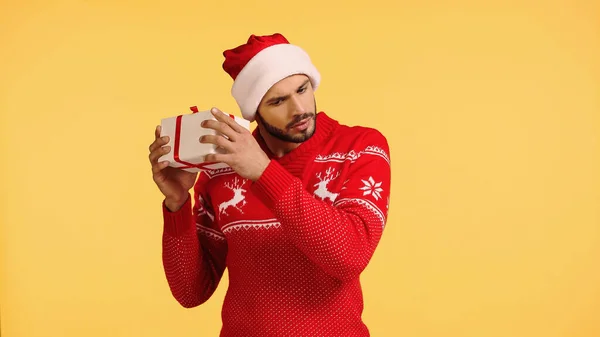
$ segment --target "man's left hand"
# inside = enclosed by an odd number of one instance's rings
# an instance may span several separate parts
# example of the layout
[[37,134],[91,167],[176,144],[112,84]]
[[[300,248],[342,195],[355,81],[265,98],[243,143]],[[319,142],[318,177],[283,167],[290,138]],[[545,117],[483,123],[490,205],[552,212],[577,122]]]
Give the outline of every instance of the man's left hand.
[[271,161],[264,151],[263,151],[250,131],[236,123],[234,119],[220,111],[219,109],[213,108],[211,112],[217,120],[207,120],[202,123],[202,127],[214,130],[221,135],[207,135],[203,136],[198,140],[202,143],[209,143],[214,144],[224,149],[226,153],[222,154],[210,154],[205,157],[205,161],[210,162],[221,162],[228,165],[242,177],[254,181],[258,180]]

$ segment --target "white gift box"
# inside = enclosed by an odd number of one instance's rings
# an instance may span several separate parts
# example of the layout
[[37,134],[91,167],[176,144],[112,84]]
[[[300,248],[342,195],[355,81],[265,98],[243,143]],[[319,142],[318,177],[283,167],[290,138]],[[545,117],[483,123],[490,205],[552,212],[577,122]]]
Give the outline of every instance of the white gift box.
[[[192,113],[161,119],[161,137],[165,136],[169,136],[169,142],[164,146],[170,146],[171,150],[166,154],[160,157],[159,162],[164,161],[169,161],[169,166],[182,169],[189,172],[197,172],[208,169],[215,169],[229,167],[224,163],[216,163],[206,162],[204,159],[206,155],[217,153],[225,153],[225,151],[213,144],[207,143],[200,143],[200,137],[207,135],[215,135],[219,134],[215,130],[201,127],[201,123],[205,120],[217,120],[210,111],[200,111],[195,107],[191,107]],[[243,118],[232,115],[228,115],[239,125],[249,130],[250,126],[250,122]]]

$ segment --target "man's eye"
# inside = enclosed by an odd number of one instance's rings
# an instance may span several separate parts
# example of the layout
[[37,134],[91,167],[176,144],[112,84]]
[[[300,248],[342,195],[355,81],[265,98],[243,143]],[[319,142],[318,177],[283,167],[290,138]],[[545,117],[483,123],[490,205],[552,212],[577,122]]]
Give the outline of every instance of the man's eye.
[[280,99],[277,100],[272,102],[272,105],[278,105],[283,101]]
[[306,87],[300,89],[299,88],[298,93],[301,93],[305,91],[306,89]]

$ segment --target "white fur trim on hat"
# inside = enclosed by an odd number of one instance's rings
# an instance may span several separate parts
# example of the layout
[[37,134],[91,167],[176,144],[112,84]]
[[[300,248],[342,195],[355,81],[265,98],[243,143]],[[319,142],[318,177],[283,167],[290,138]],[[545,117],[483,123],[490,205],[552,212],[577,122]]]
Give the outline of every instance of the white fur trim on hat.
[[234,82],[231,91],[232,95],[240,108],[243,117],[251,122],[254,120],[256,111],[262,99],[268,90],[275,84],[286,77],[297,74],[306,74],[312,82],[313,90],[316,90],[319,85],[321,79],[320,74],[316,68],[312,63],[309,56],[304,50],[297,46],[290,44],[276,44],[262,50],[251,59],[239,73]]

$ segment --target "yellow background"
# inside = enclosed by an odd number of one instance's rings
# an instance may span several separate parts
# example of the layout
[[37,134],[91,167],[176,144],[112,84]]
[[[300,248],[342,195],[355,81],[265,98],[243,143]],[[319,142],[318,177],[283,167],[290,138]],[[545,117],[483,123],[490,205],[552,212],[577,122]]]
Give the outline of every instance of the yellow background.
[[190,310],[180,307],[170,295],[161,265],[161,196],[152,181],[146,152],[160,118],[189,112],[188,106],[213,107],[240,115],[230,91],[231,80],[221,68],[223,50],[244,42],[250,34],[282,33],[309,52],[324,77],[317,95],[318,107],[344,123],[377,127],[389,138],[393,167],[391,213],[383,240],[363,278],[365,302],[364,318],[374,336],[447,337],[600,337],[600,4],[596,1],[517,2],[451,1],[308,1],[173,1],[10,1],[0,4],[0,96],[2,155],[0,306],[2,337],[83,336],[217,336],[220,328],[220,310],[227,278],[209,303]]

